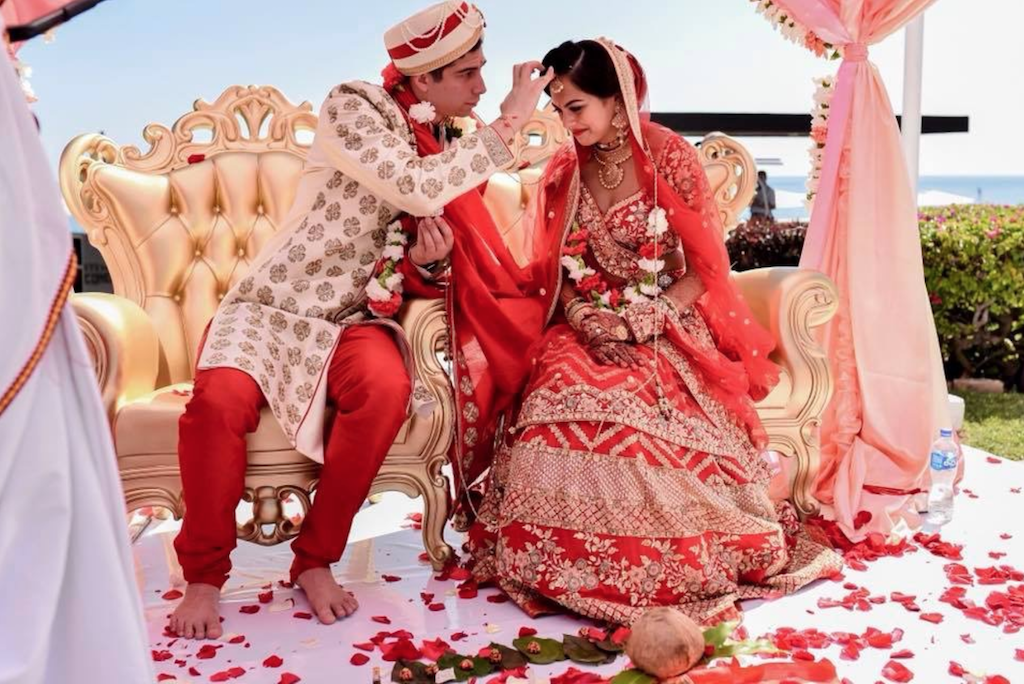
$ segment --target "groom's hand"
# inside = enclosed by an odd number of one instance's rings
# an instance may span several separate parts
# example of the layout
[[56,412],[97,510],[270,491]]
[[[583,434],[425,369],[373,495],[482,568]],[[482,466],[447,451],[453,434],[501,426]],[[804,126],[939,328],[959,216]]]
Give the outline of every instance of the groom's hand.
[[[500,109],[503,116],[507,118],[514,131],[521,129],[532,116],[537,108],[540,96],[544,89],[554,79],[554,72],[552,68],[544,69],[542,63],[537,61],[532,61],[515,65],[513,72],[513,84],[512,88],[502,103]],[[539,76],[533,78],[533,72],[540,72]]]
[[454,239],[452,229],[442,217],[427,217],[419,220],[416,243],[410,248],[409,257],[415,265],[422,267],[441,261],[449,256],[453,247]]

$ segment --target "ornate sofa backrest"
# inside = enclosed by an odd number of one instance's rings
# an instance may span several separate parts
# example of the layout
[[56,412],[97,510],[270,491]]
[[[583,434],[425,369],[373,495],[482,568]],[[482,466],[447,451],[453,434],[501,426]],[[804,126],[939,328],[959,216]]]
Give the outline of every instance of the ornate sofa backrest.
[[[142,133],[152,148],[143,155],[134,145],[121,147],[99,133],[80,136],[69,142],[60,162],[60,182],[68,207],[102,255],[110,271],[115,294],[131,299],[150,315],[161,341],[161,367],[156,386],[191,380],[196,351],[204,329],[224,294],[243,276],[251,260],[285,220],[292,202],[317,119],[308,101],[295,106],[273,87],[231,86],[212,105],[200,100],[170,128],[152,123]],[[566,132],[551,111],[539,112],[517,143],[518,158],[533,165],[522,172],[522,183],[515,176],[498,174],[484,195],[511,245],[521,243],[522,214],[544,162],[566,139]],[[727,227],[731,228],[753,195],[754,164],[744,148],[725,136],[712,134],[701,145],[706,168]],[[207,140],[199,139],[198,132],[207,132]]]

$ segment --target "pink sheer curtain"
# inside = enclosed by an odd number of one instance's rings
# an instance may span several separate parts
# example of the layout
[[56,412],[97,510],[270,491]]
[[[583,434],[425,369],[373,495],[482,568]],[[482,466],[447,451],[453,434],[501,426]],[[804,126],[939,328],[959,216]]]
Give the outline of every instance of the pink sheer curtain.
[[822,424],[822,470],[816,490],[827,518],[834,518],[848,537],[856,541],[870,532],[889,533],[903,521],[912,526],[918,523],[912,493],[927,486],[928,447],[940,428],[950,426],[945,383],[936,333],[925,286],[916,210],[894,113],[878,71],[868,60],[868,46],[895,32],[929,6],[935,0],[773,0],[793,17],[827,42],[844,48],[830,111],[822,173],[800,266],[820,271],[832,278],[840,291],[840,311],[826,330],[824,342],[835,373],[836,391]]

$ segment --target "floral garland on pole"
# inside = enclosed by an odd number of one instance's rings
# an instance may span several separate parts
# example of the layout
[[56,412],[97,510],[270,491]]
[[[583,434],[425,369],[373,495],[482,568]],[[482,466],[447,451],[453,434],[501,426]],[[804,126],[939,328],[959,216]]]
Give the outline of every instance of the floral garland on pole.
[[804,25],[798,22],[788,14],[787,10],[772,0],[749,0],[757,4],[756,11],[764,16],[787,40],[804,47],[821,57],[827,57],[834,60],[842,57],[841,48],[825,41]]
[[806,196],[805,201],[808,211],[812,210],[814,197],[817,193],[824,159],[824,150],[827,138],[830,103],[834,93],[835,81],[833,77],[814,78],[816,86],[814,97],[814,105],[812,109],[811,134],[812,143],[808,150],[811,162],[811,169],[806,184]]

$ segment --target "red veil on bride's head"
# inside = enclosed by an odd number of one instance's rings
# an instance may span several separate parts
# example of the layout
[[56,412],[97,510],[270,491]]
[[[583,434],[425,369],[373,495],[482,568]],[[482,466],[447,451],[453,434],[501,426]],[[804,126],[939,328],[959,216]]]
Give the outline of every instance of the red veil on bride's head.
[[[699,275],[707,291],[696,304],[716,340],[716,349],[704,349],[683,330],[667,328],[666,335],[686,352],[689,359],[702,373],[709,388],[747,427],[756,445],[763,446],[767,438],[747,397],[762,399],[778,380],[778,368],[767,358],[775,343],[770,334],[758,325],[731,278],[720,217],[702,168],[692,147],[675,133],[650,121],[647,78],[636,57],[607,39],[564,44],[547,55],[544,64],[554,66],[556,74],[572,80],[575,86],[600,97],[619,96],[627,114],[634,167],[641,188],[665,211],[670,226],[678,236],[689,266]],[[559,282],[560,266],[559,258],[563,237],[575,219],[579,193],[580,167],[589,157],[590,149],[575,142],[560,150],[547,165],[538,194],[537,223],[534,240],[534,260],[547,265],[546,275],[551,282]],[[688,155],[693,163],[680,166],[689,178],[672,178],[668,170],[657,167],[668,153]],[[554,53],[566,47],[573,59],[555,59]],[[677,189],[681,184],[694,189],[684,195]]]

